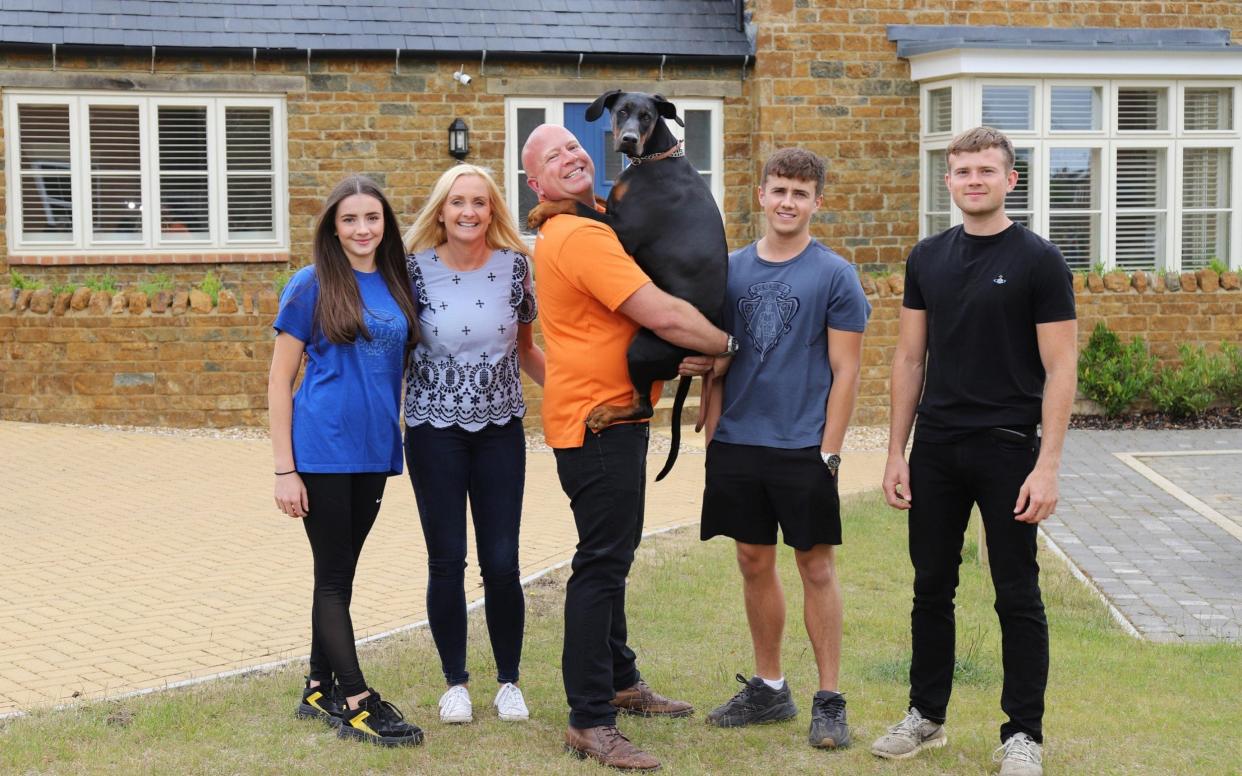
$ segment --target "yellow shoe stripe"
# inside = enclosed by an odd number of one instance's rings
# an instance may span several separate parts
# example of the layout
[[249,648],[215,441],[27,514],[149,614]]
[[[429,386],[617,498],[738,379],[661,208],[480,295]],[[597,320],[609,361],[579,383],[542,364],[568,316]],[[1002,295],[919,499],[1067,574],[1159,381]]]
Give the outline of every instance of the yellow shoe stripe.
[[365,723],[365,719],[370,716],[369,711],[363,711],[349,720],[349,724],[355,728],[363,731],[373,736],[379,737],[379,734],[375,732],[372,728]]
[[327,714],[328,712],[319,705],[318,700],[322,698],[323,694],[320,692],[315,692],[306,698],[305,702],[313,708],[323,713]]

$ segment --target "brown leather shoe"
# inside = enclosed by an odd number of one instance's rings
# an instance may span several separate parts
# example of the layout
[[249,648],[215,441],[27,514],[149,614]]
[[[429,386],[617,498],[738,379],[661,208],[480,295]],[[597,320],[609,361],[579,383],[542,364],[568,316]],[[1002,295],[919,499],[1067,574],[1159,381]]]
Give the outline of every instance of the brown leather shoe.
[[613,725],[608,725],[582,729],[569,726],[565,734],[565,747],[567,751],[582,759],[591,758],[606,766],[622,770],[649,771],[659,770],[661,763],[651,755],[637,748]]
[[694,710],[692,704],[684,701],[671,700],[657,693],[642,679],[634,686],[618,692],[611,702],[612,706],[625,713],[646,717],[660,716],[667,717],[683,717],[691,715]]

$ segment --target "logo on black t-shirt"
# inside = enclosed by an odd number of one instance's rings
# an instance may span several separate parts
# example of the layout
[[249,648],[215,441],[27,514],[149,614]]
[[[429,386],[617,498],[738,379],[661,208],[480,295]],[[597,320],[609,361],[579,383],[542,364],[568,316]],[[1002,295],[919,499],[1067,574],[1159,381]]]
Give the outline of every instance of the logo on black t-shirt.
[[991,281],[995,284],[1000,285],[1004,285],[1007,281],[1003,274],[999,274]]
[[799,308],[798,298],[789,296],[792,289],[789,285],[775,281],[756,283],[748,288],[749,297],[738,299],[738,309],[746,324],[746,331],[750,336],[753,345],[763,361],[779,342],[782,336],[790,330],[790,323]]

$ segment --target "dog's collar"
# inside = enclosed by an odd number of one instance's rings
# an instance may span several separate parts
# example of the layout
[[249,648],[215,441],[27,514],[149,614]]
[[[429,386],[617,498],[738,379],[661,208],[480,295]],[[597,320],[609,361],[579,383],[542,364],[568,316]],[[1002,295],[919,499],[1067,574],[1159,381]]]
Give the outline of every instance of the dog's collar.
[[679,141],[675,146],[660,152],[639,157],[627,156],[630,163],[634,165],[639,165],[645,162],[658,161],[667,158],[685,157],[684,145],[684,141]]

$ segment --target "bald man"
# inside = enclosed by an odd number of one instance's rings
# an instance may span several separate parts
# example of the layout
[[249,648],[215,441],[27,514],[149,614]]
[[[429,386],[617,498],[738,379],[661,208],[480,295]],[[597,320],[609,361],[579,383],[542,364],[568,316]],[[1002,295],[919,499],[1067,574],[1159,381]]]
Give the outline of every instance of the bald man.
[[[645,327],[671,343],[705,354],[727,354],[730,339],[689,304],[658,289],[625,251],[614,232],[602,222],[573,215],[555,215],[541,227],[534,251],[536,286],[548,360],[542,412],[545,435],[555,454],[560,482],[570,500],[579,538],[566,593],[563,674],[570,714],[565,743],[570,751],[622,770],[652,770],[661,766],[656,758],[634,746],[615,726],[618,711],[646,716],[686,717],[693,713],[692,705],[660,696],[642,680],[626,636],[625,582],[642,534],[649,428],[646,422],[618,423],[593,433],[584,423],[589,411],[601,404],[629,404],[633,393],[625,353],[636,331]],[[531,133],[521,153],[527,181],[542,201],[575,200],[594,209],[594,163],[573,134],[560,126],[542,125]],[[714,367],[722,373],[727,367],[726,356],[689,357],[682,365],[683,374],[702,374]]]

